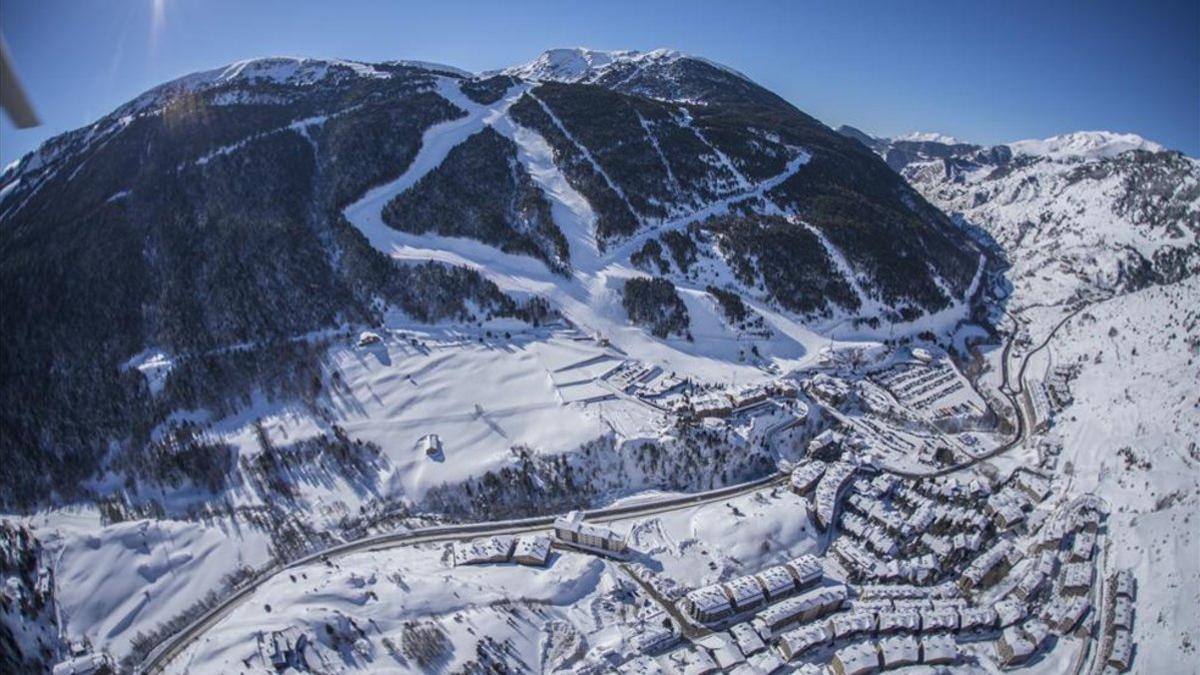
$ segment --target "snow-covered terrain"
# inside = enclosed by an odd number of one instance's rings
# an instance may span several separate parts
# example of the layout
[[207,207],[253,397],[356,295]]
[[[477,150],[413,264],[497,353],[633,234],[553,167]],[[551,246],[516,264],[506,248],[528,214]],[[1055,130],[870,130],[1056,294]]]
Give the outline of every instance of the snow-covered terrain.
[[[1096,578],[1075,595],[1058,561],[1027,604],[1048,617],[1061,597],[1085,597],[1095,605],[1086,618],[1038,645],[1024,672],[1101,672],[1112,628],[1106,588],[1119,569],[1136,576],[1134,672],[1172,672],[1195,659],[1200,599],[1200,403],[1195,394],[1200,375],[1200,164],[1135,135],[1091,131],[985,149],[931,132],[872,140],[906,180],[984,250],[957,292],[935,268],[924,270],[948,302],[900,322],[850,250],[782,204],[777,190],[806,175],[818,154],[790,145],[777,173],[753,178],[688,121],[679,128],[707,147],[709,169],[728,177],[704,204],[674,203],[664,217],[640,218],[632,194],[538,96],[540,82],[584,83],[644,93],[654,104],[704,105],[678,93],[695,63],[746,80],[728,68],[670,50],[607,52],[566,48],[481,77],[433,64],[259,59],[189,76],[127,104],[124,117],[154,116],[180,92],[218,91],[216,105],[286,105],[289,88],[392,78],[395,67],[422,73],[413,90],[461,113],[423,127],[406,163],[336,208],[349,230],[393,264],[435,263],[470,269],[517,301],[544,300],[549,312],[535,321],[477,311],[427,323],[378,298],[379,317],[286,337],[314,353],[308,395],[276,396],[262,384],[226,408],[178,409],[144,432],[161,474],[148,474],[118,452],[82,486],[91,498],[11,515],[38,536],[39,582],[55,612],[9,612],[10,599],[32,597],[27,577],[7,571],[4,621],[22,621],[21,645],[57,633],[56,658],[71,644],[160,672],[438,672],[667,671],[680,659],[734,659],[722,672],[810,671],[830,663],[835,650],[880,638],[842,635],[796,658],[767,630],[757,656],[728,645],[774,597],[710,623],[690,615],[682,596],[722,582],[754,596],[764,570],[814,555],[824,589],[846,587],[855,611],[896,593],[984,610],[1013,594],[1058,518],[1071,523],[1060,555]],[[659,337],[634,322],[623,300],[628,280],[657,276],[632,259],[652,241],[691,231],[711,216],[770,216],[811,235],[860,306],[811,316],[787,310],[734,271],[734,258],[714,243],[686,267],[663,262],[687,321],[687,331]],[[565,270],[477,239],[398,229],[384,217],[387,205],[417,189],[471,139],[489,129],[516,147],[510,170],[528,175],[568,245]],[[547,564],[455,564],[455,542],[551,533],[551,521],[522,519],[600,506],[633,509],[591,521],[619,532],[631,550],[611,555],[557,537]],[[119,367],[159,399],[188,364],[259,347],[239,342],[195,354],[148,346]],[[250,156],[259,142],[315,141],[348,107],[214,145],[188,167]],[[955,672],[995,672],[1002,666],[999,629],[950,638]],[[635,218],[635,229],[607,241],[598,230],[602,207],[584,194],[602,184]],[[49,185],[67,156],[49,147],[4,172],[13,195],[27,176]],[[551,122],[540,131],[518,123],[513,108],[533,100]],[[680,180],[640,111],[637,120],[676,189]],[[750,487],[692,504],[680,495],[744,483]],[[967,578],[986,550],[999,550],[997,572]],[[467,82],[505,82],[491,102],[469,94]],[[19,204],[0,194],[5,217],[36,196],[25,191]],[[740,320],[714,288],[739,298]],[[818,467],[811,487],[796,486],[806,467]],[[555,132],[579,155],[573,169]],[[88,132],[115,136],[128,121]],[[645,642],[665,630],[670,645]]]

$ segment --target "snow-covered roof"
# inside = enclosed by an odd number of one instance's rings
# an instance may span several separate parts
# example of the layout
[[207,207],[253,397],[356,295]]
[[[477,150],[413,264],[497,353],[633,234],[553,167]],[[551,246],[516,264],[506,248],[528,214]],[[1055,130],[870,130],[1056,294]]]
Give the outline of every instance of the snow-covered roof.
[[513,558],[522,558],[539,560],[543,562],[548,558],[551,546],[551,538],[545,535],[537,535],[533,536],[523,536],[518,539],[513,554]]
[[724,610],[730,607],[730,599],[718,583],[689,592],[685,597],[686,601],[699,612],[709,614]]
[[54,665],[52,669],[52,675],[88,675],[99,671],[103,668],[112,668],[112,661],[105,654],[85,654],[67,659]]
[[841,639],[848,636],[873,632],[876,624],[875,613],[867,611],[854,611],[836,615],[832,617],[829,623],[831,631],[836,638]]
[[994,604],[993,607],[1002,626],[1008,626],[1021,620],[1027,615],[1027,608],[1025,604],[1014,598],[1007,598]]
[[663,657],[671,671],[680,675],[705,675],[712,673],[720,672],[720,668],[705,650],[693,647],[686,649],[679,649],[668,654]]
[[838,650],[833,658],[842,664],[842,672],[851,673],[856,673],[879,667],[879,654],[874,644],[869,642],[864,642],[851,645]]
[[786,649],[786,653],[793,655],[801,653],[814,646],[827,643],[834,637],[826,625],[813,623],[782,633],[779,639],[780,645]]
[[1127,569],[1121,569],[1116,573],[1115,580],[1115,590],[1117,594],[1134,597],[1136,593],[1136,580],[1131,570]]
[[958,613],[952,609],[940,610],[921,610],[922,631],[941,630],[956,630],[958,627]]
[[796,582],[791,573],[783,566],[775,566],[759,572],[756,576],[759,582],[771,599],[776,599],[794,591]]
[[759,620],[769,626],[777,626],[782,625],[804,614],[823,608],[835,608],[844,603],[847,597],[846,587],[839,585],[816,588],[797,596],[777,603],[759,612],[757,616]]
[[1092,584],[1094,569],[1091,562],[1076,562],[1064,564],[1062,575],[1062,583],[1065,588],[1074,589],[1086,588]]
[[796,490],[803,492],[808,491],[819,480],[826,470],[827,464],[820,460],[811,460],[805,462],[794,468],[791,474],[790,481],[791,487]]
[[920,656],[919,644],[916,638],[911,635],[885,637],[879,641],[879,651],[884,668],[896,667],[907,664],[914,664],[919,662]]
[[624,543],[624,537],[607,527],[584,522],[582,511],[572,511],[564,516],[559,516],[554,522],[554,528],[574,532],[578,534],[607,540],[616,543]]
[[742,576],[734,579],[724,584],[724,588],[731,599],[735,607],[740,610],[759,605],[765,600],[762,588],[752,576]]
[[806,584],[820,578],[823,574],[823,568],[820,562],[816,557],[810,555],[806,555],[794,559],[786,563],[785,566],[795,577],[799,583]]
[[890,611],[880,611],[878,617],[878,631],[883,632],[897,631],[916,632],[920,630],[920,616],[917,611],[907,610],[892,610]]
[[733,625],[729,630],[730,636],[732,636],[743,653],[747,655],[751,655],[765,648],[765,644],[757,632],[755,632],[749,623],[741,623]]
[[1050,633],[1050,628],[1046,622],[1039,618],[1033,617],[1026,621],[1022,626],[1025,633],[1036,643],[1040,644]]
[[1018,660],[1028,656],[1033,652],[1036,647],[1017,626],[1009,626],[1002,631],[1001,641],[1012,653],[1012,659]]
[[931,662],[950,661],[957,659],[958,653],[958,647],[953,637],[948,634],[934,634],[921,637],[921,644],[923,659],[927,663]]
[[508,559],[512,552],[514,544],[513,538],[509,536],[498,536],[485,539],[465,542],[455,542],[453,546],[454,559],[455,565],[464,565],[494,562],[501,562]]
[[967,630],[979,628],[989,628],[995,625],[998,619],[997,611],[992,607],[975,607],[971,608],[964,608],[959,610],[960,625],[962,629]]

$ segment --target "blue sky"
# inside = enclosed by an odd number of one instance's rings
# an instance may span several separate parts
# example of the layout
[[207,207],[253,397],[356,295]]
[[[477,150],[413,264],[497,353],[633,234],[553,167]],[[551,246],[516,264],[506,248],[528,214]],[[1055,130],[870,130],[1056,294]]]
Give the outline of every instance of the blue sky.
[[1078,130],[1102,129],[1137,133],[1193,156],[1200,156],[1200,1],[1168,2],[747,2],[516,2],[298,2],[239,0],[2,0],[0,26],[44,125],[36,130],[16,131],[6,119],[0,122],[0,161],[7,163],[56,134],[87,124],[150,87],[183,74],[254,56],[285,55],[378,60],[409,58],[445,62],[474,72],[529,60],[547,47],[584,46],[603,49],[672,47],[734,66],[829,125],[847,123],[884,136],[915,130],[938,131],[981,143],[995,143]]

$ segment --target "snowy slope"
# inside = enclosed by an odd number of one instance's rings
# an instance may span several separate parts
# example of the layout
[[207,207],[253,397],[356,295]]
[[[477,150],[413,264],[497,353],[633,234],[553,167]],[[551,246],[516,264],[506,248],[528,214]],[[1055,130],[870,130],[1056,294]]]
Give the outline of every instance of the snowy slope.
[[[1131,150],[1142,150],[1150,152],[1161,152],[1165,150],[1163,146],[1135,134],[1124,134],[1101,131],[1082,131],[1052,137],[1045,139],[1033,139],[1013,142],[1007,144],[1016,154],[1044,157],[1056,160],[1112,158]],[[932,138],[927,140],[937,140],[944,143],[948,141]]]
[[504,74],[532,81],[548,81],[593,83],[618,70],[628,79],[632,77],[630,72],[639,73],[647,69],[661,69],[672,65],[684,59],[699,61],[743,79],[749,78],[735,70],[712,61],[671,49],[661,48],[644,52],[632,50],[603,51],[578,47],[547,50],[531,61],[499,70]]
[[1062,445],[1065,470],[1073,494],[1095,493],[1108,501],[1112,511],[1109,524],[1111,544],[1104,553],[1106,569],[1131,568],[1139,580],[1134,637],[1138,644],[1136,672],[1171,671],[1195,658],[1195,638],[1200,632],[1200,620],[1193,608],[1200,605],[1200,541],[1196,525],[1200,513],[1200,404],[1196,397],[1196,383],[1200,381],[1200,317],[1195,300],[1200,296],[1200,276],[1174,284],[1153,287],[1095,304],[1065,325],[1061,335],[1055,337],[1049,358],[1028,377],[1035,382],[1054,366],[1075,365],[1082,370],[1070,385],[1075,401],[1058,415],[1050,439]]
[[1026,302],[1057,303],[1083,292],[1107,293],[1137,287],[1156,280],[1173,280],[1200,270],[1200,161],[1162,151],[1161,146],[1132,135],[1083,132],[1039,141],[1027,141],[1008,145],[1017,156],[1007,162],[994,160],[1006,156],[974,145],[955,156],[910,161],[900,171],[924,196],[967,226],[980,228],[1004,250],[1013,269],[1008,277]]
[[[1070,301],[1098,303],[1068,323],[1028,374],[1036,382],[1064,362],[1080,366],[1074,403],[1059,415],[1053,432],[1071,466],[1063,471],[1074,493],[1098,492],[1114,504],[1109,567],[1134,567],[1148,591],[1139,599],[1138,641],[1159,652],[1138,665],[1165,669],[1186,658],[1196,625],[1186,608],[1198,598],[1172,591],[1197,587],[1196,538],[1170,535],[1191,523],[1197,507],[1195,314],[1200,175],[1197,164],[1136,137],[1092,132],[1011,144],[1003,153],[973,146],[929,154],[954,138],[915,133],[889,143],[914,145],[902,171],[916,190],[1008,261],[1007,288],[987,288],[989,259],[969,249],[970,271],[956,290],[930,263],[913,268],[942,292],[947,304],[907,321],[877,320],[892,309],[855,259],[855,248],[803,219],[813,165],[829,167],[862,149],[800,147],[751,127],[751,152],[784,147],[775,171],[754,176],[753,165],[719,149],[691,116],[706,104],[695,96],[715,73],[755,86],[735,71],[673,51],[611,52],[556,50],[502,72],[515,78],[489,103],[464,92],[465,73],[426,64],[416,91],[463,114],[416,129],[411,153],[370,189],[337,203],[350,234],[403,266],[429,261],[473,270],[515,299],[544,298],[554,312],[543,326],[473,311],[470,322],[424,323],[379,299],[371,344],[356,344],[364,325],[348,323],[291,339],[322,339],[309,399],[282,400],[252,389],[230,411],[176,410],[149,434],[160,441],[186,423],[233,459],[226,481],[210,491],[191,478],[176,484],[129,481],[118,460],[85,485],[105,502],[106,521],[130,501],[130,520],[102,524],[96,508],[54,508],[27,518],[56,554],[64,634],[126,657],[152,633],[228,587],[231,576],[346,538],[452,517],[484,518],[629,498],[652,488],[695,490],[764,474],[777,458],[792,458],[823,419],[814,414],[775,451],[770,430],[793,421],[782,406],[727,426],[713,421],[676,426],[668,406],[634,398],[602,377],[621,363],[652,367],[717,391],[832,368],[839,349],[871,351],[918,334],[985,333],[964,324],[977,290],[996,293],[1038,339],[1049,334]],[[503,651],[536,671],[632,641],[628,625],[655,602],[625,566],[564,553],[548,570],[452,568],[442,546],[364,554],[275,576],[172,667],[200,672],[264,669],[261,633],[296,625],[323,642],[318,655],[355,672],[430,670],[384,648],[381,636],[400,644],[415,622],[438,622],[451,647],[436,666],[449,671],[484,657],[487,635],[509,645]],[[690,319],[688,335],[658,339],[631,323],[621,299],[627,280],[654,275],[630,259],[653,239],[690,231],[712,215],[779,217],[829,255],[831,275],[845,279],[860,308],[813,316],[783,310],[755,280],[739,280],[730,253],[710,240],[690,270],[666,267]],[[536,94],[542,82],[590,83],[672,107],[665,128],[705,147],[707,202],[681,200],[620,238],[606,241],[596,231],[602,205],[583,194],[600,184],[634,213],[632,190],[605,165],[603,144],[588,145]],[[566,273],[474,239],[402,231],[384,222],[384,207],[441,168],[454,150],[489,129],[517,148],[511,171],[528,174],[570,247]],[[823,549],[801,499],[780,490],[619,524],[651,558],[638,560],[640,580],[672,593]],[[285,105],[286,90],[391,77],[392,65],[265,58],[178,80],[129,104],[128,115],[154,115],[171,96],[222,88],[214,105]],[[284,139],[316,154],[331,112],[218,146],[201,165],[251,157],[255,141]],[[0,208],[15,209],[47,180],[60,158],[50,146],[7,172]],[[170,352],[149,346],[123,362],[123,372],[144,378],[151,397],[161,395],[178,365]],[[678,189],[680,177],[647,119],[634,109],[655,164]],[[733,324],[708,286],[739,292],[755,329]],[[88,152],[129,123],[114,119],[81,134],[66,152]],[[513,107],[534,101],[551,121],[542,131],[517,123]],[[994,462],[1003,470],[1036,460],[1036,448],[1026,446]],[[573,146],[595,185],[571,176],[563,147]],[[910,210],[942,218],[903,183],[898,184]],[[980,361],[996,370],[1000,350],[990,343]],[[434,433],[442,450],[429,455],[420,441]],[[125,203],[131,194],[117,191],[106,203]]]

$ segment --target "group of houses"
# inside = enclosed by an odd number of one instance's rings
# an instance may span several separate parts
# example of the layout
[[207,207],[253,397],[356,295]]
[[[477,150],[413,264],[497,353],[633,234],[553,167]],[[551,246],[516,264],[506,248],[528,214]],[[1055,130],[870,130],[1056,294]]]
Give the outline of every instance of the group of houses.
[[794,383],[783,380],[747,385],[730,391],[722,390],[695,392],[688,401],[679,401],[674,410],[677,414],[694,416],[698,418],[726,418],[736,413],[746,412],[750,408],[774,399],[795,399],[800,391]]
[[1004,629],[995,646],[997,659],[1003,666],[1015,666],[1027,662],[1052,635],[1066,635],[1080,626],[1091,611],[1091,593],[1095,578],[1095,555],[1099,525],[1106,512],[1103,504],[1093,497],[1085,495],[1050,515],[1033,535],[1029,558],[1020,570],[1015,568],[1002,586],[1010,587],[1004,599],[1005,612]]
[[809,510],[810,518],[817,528],[824,531],[832,524],[837,510],[839,499],[850,480],[858,469],[858,465],[850,461],[838,461],[827,463],[818,459],[810,459],[796,466],[791,473],[790,484],[792,490],[802,496],[812,496]]
[[453,546],[453,558],[455,566],[504,563],[510,561],[518,564],[530,566],[545,566],[549,558],[551,546],[551,538],[544,535],[527,535],[519,537],[496,536],[478,540],[455,542]]
[[1115,675],[1129,670],[1132,663],[1134,642],[1132,636],[1134,621],[1134,605],[1136,598],[1136,580],[1131,570],[1123,568],[1109,579],[1106,600],[1105,632],[1102,651],[1105,668],[1104,675]]
[[801,556],[784,564],[765,569],[755,574],[738,577],[729,581],[699,588],[683,596],[678,602],[679,609],[696,622],[702,624],[712,624],[720,622],[736,614],[748,613],[788,597],[799,591],[813,586],[823,577],[823,569],[818,559],[812,556]]

